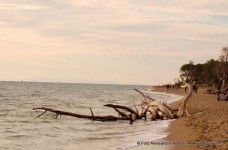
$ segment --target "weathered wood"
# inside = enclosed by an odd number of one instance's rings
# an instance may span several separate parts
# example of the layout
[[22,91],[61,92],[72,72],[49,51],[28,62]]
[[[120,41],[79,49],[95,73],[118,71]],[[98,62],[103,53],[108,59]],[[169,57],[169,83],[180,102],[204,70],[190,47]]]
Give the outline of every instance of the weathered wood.
[[134,102],[135,110],[138,115],[139,113],[139,112],[136,105],[134,100],[133,99]]
[[116,108],[113,108],[118,112],[118,116],[119,115],[122,117],[127,117],[127,115]]
[[97,116],[83,115],[70,112],[63,111],[59,110],[52,109],[47,107],[35,107],[37,108],[33,108],[33,110],[39,110],[37,109],[48,111],[54,113],[56,113],[56,115],[63,115],[75,117],[79,118],[88,119],[99,121],[110,121],[125,120],[129,120],[129,117],[118,117],[109,115],[107,116]]
[[130,124],[134,124],[133,123],[136,119],[136,118],[135,114],[130,114],[129,116]]
[[94,119],[94,115],[92,109],[90,107],[91,114],[93,119]]
[[142,95],[142,96],[150,101],[156,101],[154,99],[149,96],[146,95],[142,92],[137,89],[133,89],[136,91]]
[[138,120],[140,118],[139,114],[130,108],[126,107],[127,106],[117,105],[111,104],[107,104],[103,106],[114,108],[122,109],[127,111],[130,112],[130,113],[135,115]]
[[142,103],[149,106],[150,107],[155,107],[155,106],[159,108],[161,112],[165,115],[170,119],[173,119],[174,118],[174,114],[165,106],[160,102],[159,102],[152,98],[148,96],[147,96],[143,93],[137,89],[133,89],[136,91],[141,94],[144,98],[149,99],[149,103],[147,100],[142,100]]
[[[193,82],[193,78],[189,78],[188,75],[185,81],[182,76],[180,76],[182,80],[185,85],[185,86],[182,87],[187,87],[189,88],[187,96],[182,100],[182,104],[181,105],[178,109],[174,109],[168,106],[167,104],[159,102],[154,99],[150,97],[145,95],[145,94],[140,91],[136,89],[133,89],[136,91],[141,94],[144,98],[149,99],[150,102],[149,103],[146,99],[142,100],[142,103],[149,106],[150,107],[158,107],[158,108],[162,113],[164,115],[169,119],[180,118],[178,117],[183,117],[184,113],[186,110],[186,106],[187,102],[191,96],[192,94],[192,85],[194,84]],[[190,80],[190,83],[187,83],[186,80]],[[178,112],[176,115],[175,111],[176,111],[178,110]]]
[[38,118],[47,112],[47,111],[46,109],[43,113],[37,116]]
[[186,95],[182,101],[182,103],[180,107],[179,106],[179,110],[177,114],[177,115],[179,118],[184,116],[184,112],[186,111],[186,105],[188,101],[191,96],[193,91],[192,88],[192,84],[195,84],[191,82],[193,81],[189,82],[191,83],[188,83],[184,80],[182,76],[180,76],[182,80],[185,84],[185,85],[181,87],[185,87],[183,88],[188,87],[189,91],[188,89],[188,94]]
[[160,102],[156,101],[153,101],[148,104],[151,108],[152,107],[157,106],[162,113],[170,119],[173,119],[174,118],[174,114],[166,107]]
[[159,115],[157,109],[152,109],[148,110],[150,112],[151,116],[151,121],[157,121],[155,120],[159,119]]
[[186,112],[187,116],[191,116],[188,111],[186,107]]
[[176,111],[180,110],[178,109],[176,109],[172,108],[165,103],[162,104],[167,108],[173,113]]
[[173,113],[174,112],[172,108],[167,105],[167,104],[163,102],[163,105]]
[[142,110],[143,114],[142,112],[141,115],[139,116],[139,120],[140,119],[144,118],[146,121],[147,112],[149,108],[149,106],[147,106],[147,107],[143,112]]

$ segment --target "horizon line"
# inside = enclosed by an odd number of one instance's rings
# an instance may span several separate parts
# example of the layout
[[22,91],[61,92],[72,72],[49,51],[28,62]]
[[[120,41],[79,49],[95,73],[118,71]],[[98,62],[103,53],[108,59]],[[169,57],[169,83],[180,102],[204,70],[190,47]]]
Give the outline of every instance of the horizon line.
[[[67,84],[90,84],[105,85],[124,85],[122,86],[127,85],[125,86],[130,85],[135,86],[133,85],[142,86],[153,86],[151,87],[156,86],[160,86],[158,85],[153,85],[139,84],[135,84],[131,83],[133,84],[127,83],[129,84],[125,83],[126,84],[122,83],[105,83],[93,82],[95,83],[89,82],[72,82],[56,81],[37,81],[21,80],[0,80],[0,82],[11,82],[26,83],[52,83]],[[164,84],[159,84],[162,85]]]

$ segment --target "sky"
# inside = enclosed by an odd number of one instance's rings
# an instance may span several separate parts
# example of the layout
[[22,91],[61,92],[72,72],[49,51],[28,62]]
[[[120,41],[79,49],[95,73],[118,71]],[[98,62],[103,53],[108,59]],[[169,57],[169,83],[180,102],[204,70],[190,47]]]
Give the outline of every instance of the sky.
[[182,65],[188,63],[191,59],[195,64],[204,62],[210,59],[216,59],[219,57],[222,47],[228,46],[228,0],[171,0],[64,0],[0,0],[0,80],[5,81],[28,81],[51,82],[95,83],[128,84],[139,84],[150,85],[172,83],[179,75],[179,70]]

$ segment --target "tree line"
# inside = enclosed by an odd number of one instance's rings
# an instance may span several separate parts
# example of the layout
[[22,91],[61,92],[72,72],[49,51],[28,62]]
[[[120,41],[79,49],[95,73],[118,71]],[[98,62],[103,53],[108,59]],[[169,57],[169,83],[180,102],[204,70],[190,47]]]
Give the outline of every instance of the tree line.
[[[202,64],[200,63],[196,64],[195,65],[193,61],[191,61],[187,64],[182,65],[180,69],[180,71],[181,75],[187,78],[187,80],[189,80],[191,79],[187,77],[190,77],[194,79],[198,85],[208,86],[212,86],[217,84],[218,82],[218,80],[223,80],[224,83],[225,81],[225,86],[227,86],[228,80],[228,47],[223,47],[221,51],[221,54],[217,60],[213,59],[211,59]],[[176,82],[176,84],[179,84],[179,82]]]

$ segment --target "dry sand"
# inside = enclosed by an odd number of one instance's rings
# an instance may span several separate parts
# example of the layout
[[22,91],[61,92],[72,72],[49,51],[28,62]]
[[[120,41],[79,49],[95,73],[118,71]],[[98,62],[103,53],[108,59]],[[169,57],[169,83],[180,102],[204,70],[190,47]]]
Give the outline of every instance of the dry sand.
[[[184,142],[178,145],[166,146],[156,146],[152,145],[148,146],[141,146],[133,148],[132,150],[140,150],[159,149],[164,150],[162,149],[185,150],[212,150],[216,149],[223,150],[228,150],[228,102],[223,100],[218,102],[216,95],[204,94],[204,89],[200,88],[197,94],[194,93],[187,103],[188,111],[192,115],[188,117],[186,116],[182,118],[174,120],[171,124],[167,132],[170,133],[167,138],[158,141],[180,142]],[[168,90],[160,88],[162,89],[156,89],[156,91],[170,93],[180,95],[186,95],[183,89],[174,89]],[[172,104],[172,107],[178,108],[181,102],[179,101]],[[187,142],[193,142],[188,144]]]
[[[228,148],[228,102],[223,100],[218,102],[216,95],[204,94],[204,90],[202,87],[197,94],[194,93],[187,103],[188,112],[192,115],[188,117],[187,116],[176,120],[172,122],[170,128],[168,129],[169,135],[164,141],[180,141],[187,142],[192,141],[196,143],[192,143],[184,145],[178,145],[172,146],[172,149],[178,150],[179,149],[195,149],[212,150],[216,149],[227,150]],[[181,95],[186,95],[183,89],[175,90],[177,89],[172,89],[168,91],[165,89],[157,89],[157,91],[161,91],[174,94]],[[179,106],[180,102],[173,103],[174,108]],[[209,145],[213,143],[215,145]]]

